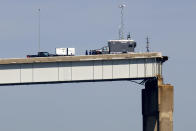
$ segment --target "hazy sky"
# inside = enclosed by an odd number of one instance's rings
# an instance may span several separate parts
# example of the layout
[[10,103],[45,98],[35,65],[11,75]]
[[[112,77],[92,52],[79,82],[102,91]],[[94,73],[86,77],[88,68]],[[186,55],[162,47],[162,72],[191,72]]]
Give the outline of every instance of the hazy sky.
[[[118,38],[118,29],[120,22],[120,12],[118,5],[123,2],[127,5],[125,9],[125,26],[126,32],[131,32],[132,37],[137,43],[137,51],[145,51],[145,36],[150,36],[150,45],[151,51],[160,51],[165,55],[169,56],[169,60],[164,65],[164,81],[175,86],[174,130],[180,131],[191,130],[195,130],[196,106],[196,89],[194,84],[196,71],[195,69],[196,65],[195,53],[196,45],[196,0],[190,0],[128,0],[123,1],[119,0],[56,0],[33,0],[29,1],[25,0],[0,0],[0,58],[24,57],[28,54],[35,54],[38,49],[38,8],[41,8],[41,50],[53,53],[56,47],[75,47],[77,54],[84,54],[86,49],[90,49],[99,48],[107,44],[107,40]],[[94,131],[142,131],[141,98],[141,89],[145,87],[129,82],[101,82],[99,83],[87,83],[63,84],[23,86],[12,86],[0,87],[0,130],[3,131]]]

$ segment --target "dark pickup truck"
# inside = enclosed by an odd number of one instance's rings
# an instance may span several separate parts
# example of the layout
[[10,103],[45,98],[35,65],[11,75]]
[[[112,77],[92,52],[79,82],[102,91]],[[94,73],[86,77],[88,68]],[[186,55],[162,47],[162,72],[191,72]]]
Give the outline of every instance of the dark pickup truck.
[[47,52],[38,52],[38,54],[36,55],[27,55],[27,58],[36,57],[48,57],[59,56],[55,54],[51,54]]

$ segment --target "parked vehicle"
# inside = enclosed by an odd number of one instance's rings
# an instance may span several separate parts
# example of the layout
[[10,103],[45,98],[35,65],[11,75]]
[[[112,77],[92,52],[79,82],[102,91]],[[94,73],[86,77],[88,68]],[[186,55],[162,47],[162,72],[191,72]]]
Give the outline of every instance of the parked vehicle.
[[38,54],[36,55],[27,55],[27,58],[38,57],[48,57],[63,56],[74,56],[75,54],[75,48],[56,48],[55,53],[56,54],[51,54],[48,52],[38,52]]
[[75,48],[56,48],[56,55],[62,56],[60,55],[65,56],[74,56],[75,54]]
[[38,54],[36,55],[27,55],[27,58],[34,57],[50,57],[55,55],[51,54],[47,53],[49,52],[38,52]]
[[125,53],[134,52],[134,50],[136,46],[136,42],[133,40],[127,39],[129,40],[109,40],[108,42],[108,46],[105,46],[100,49],[98,49],[90,50],[88,54],[91,55],[107,54],[118,54]]

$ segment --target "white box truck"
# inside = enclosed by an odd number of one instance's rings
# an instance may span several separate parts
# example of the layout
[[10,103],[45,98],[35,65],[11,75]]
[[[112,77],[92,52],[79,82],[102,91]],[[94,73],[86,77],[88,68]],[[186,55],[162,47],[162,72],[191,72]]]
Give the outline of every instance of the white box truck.
[[75,48],[56,48],[56,52],[55,50],[56,54],[56,55],[63,56],[71,56],[75,55]]
[[67,48],[67,55],[70,56],[74,56],[75,54],[75,48]]
[[67,55],[67,48],[56,48],[56,52],[55,50],[56,55]]

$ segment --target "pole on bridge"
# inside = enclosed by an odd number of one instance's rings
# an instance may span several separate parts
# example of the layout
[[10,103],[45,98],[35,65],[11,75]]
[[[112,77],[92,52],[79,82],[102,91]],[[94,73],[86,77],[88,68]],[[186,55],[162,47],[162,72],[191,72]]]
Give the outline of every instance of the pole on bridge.
[[143,124],[143,131],[173,131],[173,100],[174,88],[172,85],[168,84],[164,84],[161,76],[158,76],[160,77],[147,81],[145,84],[145,89],[142,89],[142,104]]

